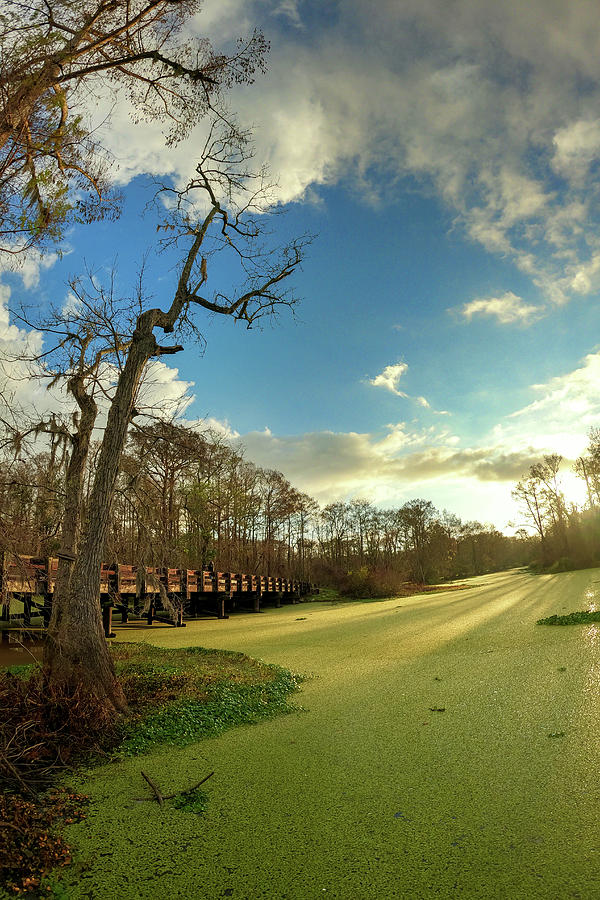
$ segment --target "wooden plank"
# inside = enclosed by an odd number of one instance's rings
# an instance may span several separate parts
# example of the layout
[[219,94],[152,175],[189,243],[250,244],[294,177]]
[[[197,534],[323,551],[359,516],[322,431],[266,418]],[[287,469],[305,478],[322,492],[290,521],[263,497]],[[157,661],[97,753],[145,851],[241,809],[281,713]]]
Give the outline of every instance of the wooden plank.
[[161,578],[166,589],[167,593],[181,593],[182,584],[180,570],[176,568],[164,568],[161,573]]
[[118,596],[127,595],[135,595],[137,587],[137,566],[118,564],[116,575],[117,589]]
[[207,570],[201,570],[201,588],[202,592],[212,592],[217,590],[215,573]]
[[229,584],[228,573],[220,572],[216,572],[216,590],[219,592],[229,592]]
[[[149,614],[149,623],[155,616],[159,580],[168,592],[189,600],[191,594],[218,593],[225,596],[217,603],[217,615],[226,617],[227,594],[233,607],[239,600],[233,595],[250,594],[255,611],[259,611],[261,595],[272,593],[279,605],[284,594],[297,598],[309,593],[318,593],[318,586],[277,576],[227,572],[215,572],[210,569],[180,569],[172,567],[148,567],[145,586],[138,578],[138,566],[122,564],[108,565],[102,562],[99,578],[99,595],[109,597],[119,606],[123,606],[126,621],[129,596],[135,596],[138,590],[154,599]],[[13,556],[0,553],[0,618],[11,615],[7,600],[11,592],[19,595],[27,619],[37,604],[33,599],[36,594],[44,597],[43,618],[48,621],[58,568],[58,559],[54,557]]]

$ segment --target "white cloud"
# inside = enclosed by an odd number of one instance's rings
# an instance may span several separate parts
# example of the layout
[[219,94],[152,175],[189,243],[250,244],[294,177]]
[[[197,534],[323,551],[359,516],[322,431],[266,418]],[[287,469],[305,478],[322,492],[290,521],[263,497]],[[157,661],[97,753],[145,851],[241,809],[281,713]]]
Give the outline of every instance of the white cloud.
[[298,0],[280,0],[274,11],[274,14],[281,16],[288,20],[293,25],[298,28],[302,28],[302,21],[298,7]]
[[[58,261],[58,254],[54,252],[41,252],[33,247],[25,253],[17,253],[13,255],[3,254],[0,260],[0,276],[7,274],[12,274],[20,278],[25,289],[30,290],[39,286],[41,272],[52,267]],[[69,252],[66,247],[64,252]]]
[[148,412],[154,415],[165,416],[182,416],[195,398],[191,392],[194,383],[180,380],[178,369],[167,365],[160,360],[155,360],[150,361],[144,373],[136,402],[136,406],[140,412]]
[[516,411],[509,418],[515,427],[507,427],[504,432],[504,439],[509,439],[516,433],[530,433],[532,443],[548,447],[554,446],[554,451],[574,459],[582,452],[587,442],[586,433],[600,421],[600,352],[587,354],[578,368],[566,373],[552,378],[547,382],[533,385],[532,389],[538,395],[538,399]]
[[[253,86],[235,88],[230,98],[242,121],[254,124],[258,158],[269,163],[277,179],[280,202],[304,199],[316,186],[344,182],[371,202],[384,202],[409,175],[433,190],[448,206],[471,239],[512,260],[551,302],[564,303],[573,292],[590,293],[600,288],[600,272],[594,267],[599,219],[592,199],[600,188],[599,154],[600,150],[600,37],[595,6],[585,0],[553,3],[550,15],[546,0],[499,4],[494,0],[458,0],[450,5],[444,0],[378,0],[377,5],[354,0],[318,9],[318,26],[305,41],[300,26],[305,11],[298,0],[207,0],[192,26],[193,37],[210,36],[216,46],[230,47],[232,40],[262,24],[272,41],[268,73]],[[202,126],[182,145],[166,149],[157,123],[132,124],[125,102],[114,109],[108,140],[116,159],[115,176],[122,185],[141,172],[185,180],[195,164],[193,148],[203,140]],[[97,119],[105,115],[111,105],[107,96],[100,104]]]
[[534,319],[539,317],[541,313],[540,307],[525,303],[520,297],[509,291],[498,297],[481,298],[470,301],[464,304],[460,311],[464,318],[469,321],[475,316],[482,316],[496,319],[501,324],[511,324],[518,323],[523,325],[530,324]]
[[[559,453],[565,458],[565,472],[588,444],[587,431],[600,420],[600,355],[600,351],[587,355],[578,368],[530,388],[538,396],[531,403],[507,416],[476,444],[468,444],[461,435],[433,426],[417,430],[403,422],[387,424],[383,433],[321,431],[292,435],[278,435],[267,429],[240,434],[227,423],[223,430],[224,435],[244,446],[247,458],[259,465],[281,471],[297,487],[324,503],[364,496],[385,507],[399,505],[412,497],[421,496],[431,499],[438,508],[448,507],[463,517],[492,521],[502,529],[516,513],[510,494],[514,485],[544,454]],[[569,497],[577,496],[578,484],[571,479]]]
[[555,150],[552,160],[552,165],[555,171],[571,182],[579,186],[585,181],[591,165],[600,158],[600,119],[582,119],[576,120],[557,130],[553,138],[553,143]]
[[[403,423],[388,425],[386,434],[318,432],[283,436],[273,434],[269,429],[238,435],[238,441],[245,448],[246,458],[263,467],[279,470],[297,487],[324,504],[354,497],[367,497],[374,503],[387,508],[397,506],[418,495],[432,500],[439,509],[449,507],[463,517],[485,519],[503,529],[514,513],[510,492],[513,485],[529,467],[540,458],[536,448],[511,449],[500,442],[490,441],[481,447],[460,448],[458,436],[431,428],[420,432],[412,431]],[[486,506],[486,497],[494,497],[494,503]],[[477,497],[475,512],[472,497]]]
[[408,395],[398,389],[398,385],[402,376],[408,369],[408,365],[401,362],[396,364],[386,366],[380,374],[369,380],[369,383],[374,386],[383,387],[393,393],[407,399]]
[[399,387],[400,380],[408,369],[408,364],[401,362],[395,364],[386,366],[383,371],[373,378],[368,380],[368,383],[376,387],[382,387],[399,397],[410,400],[422,408],[427,410],[436,415],[451,415],[447,410],[435,410],[424,396],[412,396],[400,390]]

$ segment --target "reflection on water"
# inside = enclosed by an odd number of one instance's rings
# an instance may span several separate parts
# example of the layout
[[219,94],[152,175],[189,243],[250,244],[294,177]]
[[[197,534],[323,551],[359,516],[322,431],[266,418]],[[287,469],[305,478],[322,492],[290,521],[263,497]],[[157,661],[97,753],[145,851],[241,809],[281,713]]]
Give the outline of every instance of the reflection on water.
[[33,663],[42,659],[43,653],[43,640],[38,638],[32,638],[25,633],[19,633],[15,634],[3,634],[0,643],[0,667],[7,667],[15,665],[24,665]]
[[597,611],[597,604],[596,600],[597,596],[595,589],[588,588],[585,592],[584,596],[585,600],[588,605],[588,611],[593,612]]
[[586,644],[591,652],[592,658],[590,668],[587,674],[584,690],[585,694],[596,703],[600,697],[600,661],[598,658],[598,649],[600,645],[600,629],[596,624],[592,624],[585,632],[585,638]]
[[599,635],[599,629],[596,624],[592,624],[587,630],[585,635],[587,644],[589,644],[590,648],[596,649],[598,645]]

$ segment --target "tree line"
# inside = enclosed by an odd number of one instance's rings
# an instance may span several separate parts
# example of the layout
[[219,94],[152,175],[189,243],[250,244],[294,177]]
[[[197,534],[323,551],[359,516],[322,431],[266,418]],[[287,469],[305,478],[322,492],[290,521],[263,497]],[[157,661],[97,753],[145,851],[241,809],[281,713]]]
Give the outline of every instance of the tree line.
[[[295,488],[280,472],[264,469],[245,459],[243,450],[221,436],[172,422],[158,420],[133,428],[121,459],[103,553],[105,561],[196,569],[211,563],[222,570],[270,574],[335,586],[350,595],[382,596],[398,590],[404,582],[427,583],[483,573],[524,563],[530,547],[529,539],[508,537],[476,521],[464,522],[450,512],[438,512],[429,500],[414,499],[395,509],[380,510],[366,500],[357,499],[320,506],[313,498]],[[39,556],[60,551],[70,453],[55,450],[17,459],[5,458],[0,489],[3,534],[12,535],[12,544],[19,552]],[[90,502],[90,484],[95,465],[95,451],[92,447],[84,480],[84,505]]]
[[561,472],[563,457],[558,454],[546,454],[541,461],[531,466],[522,480],[518,482],[513,491],[513,496],[520,508],[523,526],[521,533],[524,537],[527,532],[532,535],[529,562],[533,567],[541,570],[560,571],[599,564],[600,556],[600,428],[592,428],[589,433],[588,445],[584,453],[574,462],[573,471],[584,483],[586,500],[581,506],[567,500],[563,490]]

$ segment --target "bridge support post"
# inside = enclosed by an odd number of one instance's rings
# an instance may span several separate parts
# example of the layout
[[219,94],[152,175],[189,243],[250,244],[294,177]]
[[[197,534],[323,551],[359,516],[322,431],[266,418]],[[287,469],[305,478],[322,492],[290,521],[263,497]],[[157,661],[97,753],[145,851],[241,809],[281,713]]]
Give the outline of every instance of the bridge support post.
[[112,630],[112,614],[113,608],[112,603],[107,603],[102,606],[102,615],[104,631],[106,637],[111,638],[115,637],[115,633]]

